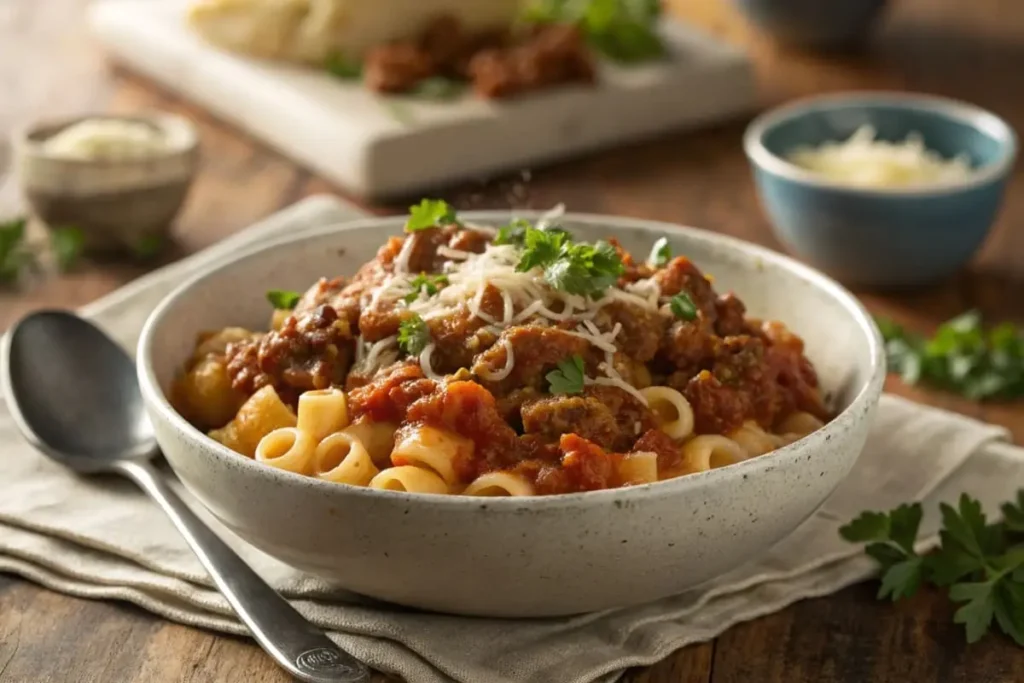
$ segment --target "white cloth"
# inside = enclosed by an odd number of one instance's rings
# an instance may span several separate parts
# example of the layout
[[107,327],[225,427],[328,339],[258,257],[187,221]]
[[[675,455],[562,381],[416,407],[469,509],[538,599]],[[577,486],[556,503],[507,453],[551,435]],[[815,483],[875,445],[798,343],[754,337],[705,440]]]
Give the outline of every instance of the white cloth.
[[[643,606],[565,619],[514,621],[463,618],[419,613],[338,593],[318,579],[292,569],[241,542],[202,510],[197,511],[263,576],[346,649],[376,669],[395,673],[412,682],[579,683],[615,681],[627,667],[652,664],[686,644],[711,639],[735,623],[773,612],[797,600],[831,593],[869,576],[873,566],[858,549],[840,540],[836,528],[864,509],[887,509],[907,500],[926,499],[925,537],[935,536],[937,503],[968,491],[996,513],[998,503],[1011,498],[1024,473],[1021,451],[1007,444],[1005,431],[963,417],[885,396],[867,447],[853,473],[812,518],[762,558],[698,590]],[[0,568],[59,591],[90,598],[125,600],[177,622],[239,635],[245,632],[164,514],[129,482],[113,478],[79,478],[35,452],[18,435],[5,405],[0,403]],[[333,198],[321,197],[305,201],[203,252],[145,277],[82,310],[131,350],[147,314],[171,288],[204,264],[259,240],[357,217],[354,211]],[[192,503],[175,479],[172,484]]]

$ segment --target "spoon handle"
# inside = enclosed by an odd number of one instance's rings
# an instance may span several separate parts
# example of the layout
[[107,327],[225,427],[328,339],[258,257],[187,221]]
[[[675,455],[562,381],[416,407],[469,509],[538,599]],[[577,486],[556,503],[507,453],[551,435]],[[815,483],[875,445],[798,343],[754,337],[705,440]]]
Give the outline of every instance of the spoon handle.
[[264,650],[273,656],[283,668],[300,680],[315,683],[369,683],[370,675],[366,666],[342,650],[321,631],[302,616],[247,565],[187,507],[149,463],[122,460],[118,468],[132,479],[156,501],[169,516],[204,566],[221,592]]

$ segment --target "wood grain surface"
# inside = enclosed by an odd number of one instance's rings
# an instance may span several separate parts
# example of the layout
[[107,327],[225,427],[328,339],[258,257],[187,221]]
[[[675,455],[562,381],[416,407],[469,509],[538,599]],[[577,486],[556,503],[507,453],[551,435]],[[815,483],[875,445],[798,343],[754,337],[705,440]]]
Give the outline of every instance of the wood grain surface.
[[[199,123],[204,151],[202,174],[175,229],[175,246],[161,259],[165,262],[202,248],[306,195],[338,190],[196,108],[108,64],[88,36],[83,19],[87,0],[9,0],[0,3],[0,133],[5,135],[34,121],[91,111],[130,112],[159,108],[184,113]],[[992,636],[968,649],[947,600],[931,590],[896,605],[874,601],[875,586],[867,583],[825,598],[801,602],[781,612],[731,629],[714,642],[685,648],[654,667],[629,673],[631,683],[1011,683],[1024,681],[1024,652],[1006,639]],[[727,0],[672,0],[676,14],[749,49],[756,59],[761,100],[765,107],[796,96],[835,90],[875,88],[925,91],[964,99],[993,110],[1024,131],[1024,10],[1016,0],[903,0],[893,3],[886,22],[864,54],[839,56],[805,54],[780,47],[748,27]],[[165,622],[129,605],[75,599],[41,589],[16,577],[0,576],[0,683],[274,682],[288,680],[253,643]],[[740,143],[743,122],[605,152],[532,172],[530,182],[512,176],[438,190],[461,208],[549,206],[563,200],[573,210],[621,214],[696,225],[779,248],[758,206]],[[990,320],[1024,320],[1024,172],[1016,172],[997,228],[971,267],[949,281],[924,290],[898,294],[858,291],[869,308],[923,331],[969,307],[978,307]],[[84,264],[72,272],[17,293],[0,293],[0,329],[26,311],[45,306],[73,307],[85,303],[144,273],[142,267]],[[890,379],[889,390],[1010,427],[1018,443],[1024,439],[1024,405],[981,406],[950,396],[904,387]],[[403,210],[396,205],[364,207],[381,214]]]

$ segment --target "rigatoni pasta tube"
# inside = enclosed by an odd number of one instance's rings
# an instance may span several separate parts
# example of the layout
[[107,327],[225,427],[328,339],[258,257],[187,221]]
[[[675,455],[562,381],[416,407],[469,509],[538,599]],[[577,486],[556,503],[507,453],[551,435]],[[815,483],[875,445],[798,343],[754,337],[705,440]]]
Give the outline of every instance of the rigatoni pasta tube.
[[426,425],[418,425],[399,432],[396,445],[391,455],[391,461],[396,466],[415,465],[432,470],[450,486],[458,483],[458,476],[455,469],[456,463],[463,458],[469,459],[473,453],[473,442],[458,434]]
[[232,422],[234,426],[234,434],[240,447],[240,453],[253,457],[259,443],[267,434],[279,428],[296,426],[296,416],[288,406],[281,401],[273,386],[268,385],[260,389],[243,404]]
[[311,436],[318,443],[329,435],[341,430],[349,424],[347,402],[345,393],[339,389],[332,389],[306,391],[300,396],[298,405],[297,428]]
[[685,472],[692,473],[701,472],[740,462],[748,458],[743,448],[736,442],[726,437],[717,435],[700,435],[683,444],[682,451]]
[[809,413],[800,411],[796,411],[789,415],[779,423],[776,431],[781,434],[796,434],[804,436],[813,432],[823,427],[824,423],[819,419]]
[[314,453],[312,464],[313,475],[323,480],[359,486],[367,486],[379,471],[372,461],[363,444],[350,435],[343,432],[338,432],[328,436],[318,444]]
[[499,471],[486,473],[474,480],[462,493],[471,496],[531,496],[535,494],[534,486],[523,477],[512,473]]
[[311,470],[311,463],[316,447],[316,443],[308,434],[293,427],[287,427],[274,430],[262,438],[257,447],[255,455],[256,460],[267,464],[276,468],[301,474],[309,474]]
[[449,492],[448,486],[438,475],[429,470],[413,466],[398,466],[383,470],[372,478],[369,484],[370,488],[417,493],[445,494]]
[[653,386],[640,390],[640,394],[646,399],[650,408],[658,419],[660,429],[672,439],[683,439],[692,434],[694,427],[694,416],[692,408],[688,400],[678,391],[672,388],[664,386]]

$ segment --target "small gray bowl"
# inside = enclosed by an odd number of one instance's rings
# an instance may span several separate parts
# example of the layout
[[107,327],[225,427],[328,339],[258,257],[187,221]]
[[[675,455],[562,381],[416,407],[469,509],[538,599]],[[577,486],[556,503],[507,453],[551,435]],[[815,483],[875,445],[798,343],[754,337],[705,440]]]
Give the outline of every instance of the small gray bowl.
[[[953,274],[970,260],[983,243],[997,215],[1016,156],[1017,139],[1009,124],[993,114],[968,104],[931,96],[880,92],[857,92],[803,99],[762,115],[750,124],[744,136],[744,148],[751,164],[759,197],[779,240],[793,253],[849,284],[873,287],[903,287],[930,284]],[[838,183],[789,162],[785,157],[795,148],[846,139],[865,123],[874,127],[880,140],[899,141],[914,131],[922,136],[925,146],[947,158],[966,153],[975,171],[964,181],[895,188],[864,188]]]
[[829,50],[840,50],[856,47],[864,41],[878,22],[887,4],[887,0],[733,0],[750,21],[782,43],[810,49]]
[[[186,118],[164,113],[143,116],[92,115],[34,125],[14,139],[16,165],[24,193],[35,214],[51,227],[77,226],[83,232],[85,250],[92,254],[129,253],[143,257],[167,239],[171,224],[185,201],[198,166],[198,136],[194,125]],[[141,122],[164,132],[167,148],[150,155],[118,159],[90,159],[70,158],[52,154],[44,144],[53,136],[81,121],[101,119]]]

